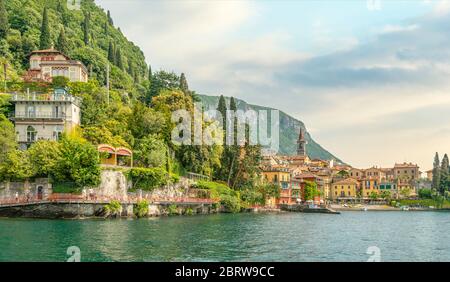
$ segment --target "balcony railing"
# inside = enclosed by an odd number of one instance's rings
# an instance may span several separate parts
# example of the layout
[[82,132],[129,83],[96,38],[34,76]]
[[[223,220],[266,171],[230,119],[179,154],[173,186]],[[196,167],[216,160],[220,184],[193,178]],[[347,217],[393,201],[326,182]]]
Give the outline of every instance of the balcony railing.
[[52,101],[59,102],[71,102],[77,104],[75,105],[79,105],[81,101],[81,99],[67,94],[53,94],[55,93],[48,94],[26,93],[16,93],[12,94],[12,101],[16,102],[25,101],[41,101],[41,102],[45,101],[54,102]]
[[50,141],[57,141],[58,139],[58,137],[57,136],[49,135],[40,135],[38,134],[34,136],[34,137],[26,135],[17,135],[17,142],[22,143],[33,143],[41,140]]
[[11,118],[20,119],[63,119],[67,118],[65,113],[45,112],[16,112],[11,114]]

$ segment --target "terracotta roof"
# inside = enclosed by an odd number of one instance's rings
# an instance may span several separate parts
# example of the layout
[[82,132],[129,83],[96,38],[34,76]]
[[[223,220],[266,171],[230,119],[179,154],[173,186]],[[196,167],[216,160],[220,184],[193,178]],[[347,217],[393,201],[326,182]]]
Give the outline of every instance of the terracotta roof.
[[394,167],[395,168],[418,168],[418,165],[416,164],[410,163],[406,163],[398,164],[396,163]]
[[57,50],[53,48],[49,48],[51,49],[36,50],[32,51],[28,56],[28,57],[34,54],[40,54],[51,53],[55,53],[60,54],[65,57],[69,60],[71,59],[66,55],[60,51]]
[[354,184],[358,184],[360,183],[356,180],[352,178],[346,178],[348,179],[344,179],[337,182],[333,183],[333,185],[337,185],[352,184],[352,185]]

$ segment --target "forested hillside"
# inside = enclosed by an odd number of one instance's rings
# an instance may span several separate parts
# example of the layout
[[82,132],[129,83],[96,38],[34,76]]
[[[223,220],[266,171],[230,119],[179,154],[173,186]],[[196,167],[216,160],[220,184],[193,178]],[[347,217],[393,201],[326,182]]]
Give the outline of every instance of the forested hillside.
[[[125,90],[136,95],[144,95],[148,74],[148,69],[143,52],[123,35],[119,28],[115,27],[112,19],[109,13],[104,11],[91,0],[82,0],[81,10],[68,10],[67,0],[4,0],[2,5],[6,7],[8,25],[2,25],[0,32],[0,56],[9,63],[9,71],[20,74],[28,68],[27,56],[31,51],[39,49],[47,49],[53,46],[73,59],[80,60],[87,66],[92,78],[96,78],[101,85],[105,85],[106,67],[108,60],[112,63],[111,76],[112,88]],[[5,21],[5,11],[0,13],[0,23]],[[14,74],[11,78],[17,78]]]

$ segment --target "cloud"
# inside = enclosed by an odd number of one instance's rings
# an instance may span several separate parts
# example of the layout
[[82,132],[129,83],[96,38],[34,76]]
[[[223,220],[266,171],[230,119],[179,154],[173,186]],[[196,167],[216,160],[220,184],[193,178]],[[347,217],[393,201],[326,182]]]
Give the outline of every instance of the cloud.
[[445,144],[450,143],[450,115],[444,108],[450,108],[450,29],[450,1],[422,2],[428,5],[434,5],[431,13],[399,23],[381,23],[375,32],[363,42],[355,36],[336,36],[333,28],[318,20],[312,23],[313,45],[316,50],[333,50],[326,54],[322,52],[308,53],[297,47],[299,38],[292,32],[292,28],[279,29],[265,26],[264,21],[267,14],[258,1],[152,1],[151,6],[145,1],[118,1],[96,0],[100,4],[112,10],[113,16],[121,13],[116,22],[132,40],[142,48],[154,69],[162,68],[186,73],[191,88],[198,92],[212,95],[223,94],[244,99],[249,102],[278,108],[304,121],[320,144],[345,160],[357,166],[368,166],[375,164],[386,166],[402,160],[417,161],[423,168],[431,165],[428,159],[436,150],[445,150]]

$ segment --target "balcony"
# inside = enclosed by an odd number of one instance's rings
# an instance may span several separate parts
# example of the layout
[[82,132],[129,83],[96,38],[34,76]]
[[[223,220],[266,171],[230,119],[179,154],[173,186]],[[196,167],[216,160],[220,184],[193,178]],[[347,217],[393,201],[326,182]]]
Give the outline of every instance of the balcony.
[[15,112],[10,115],[10,118],[15,120],[34,119],[43,119],[52,120],[63,121],[67,118],[65,113],[47,112]]
[[15,102],[68,102],[73,103],[78,106],[81,104],[81,99],[68,94],[54,93],[45,94],[29,93],[15,93],[13,94],[12,95],[12,101]]
[[23,143],[30,144],[41,140],[50,141],[56,141],[58,140],[58,136],[52,135],[42,135],[38,134],[34,136],[28,135],[17,135],[17,142],[19,143]]

